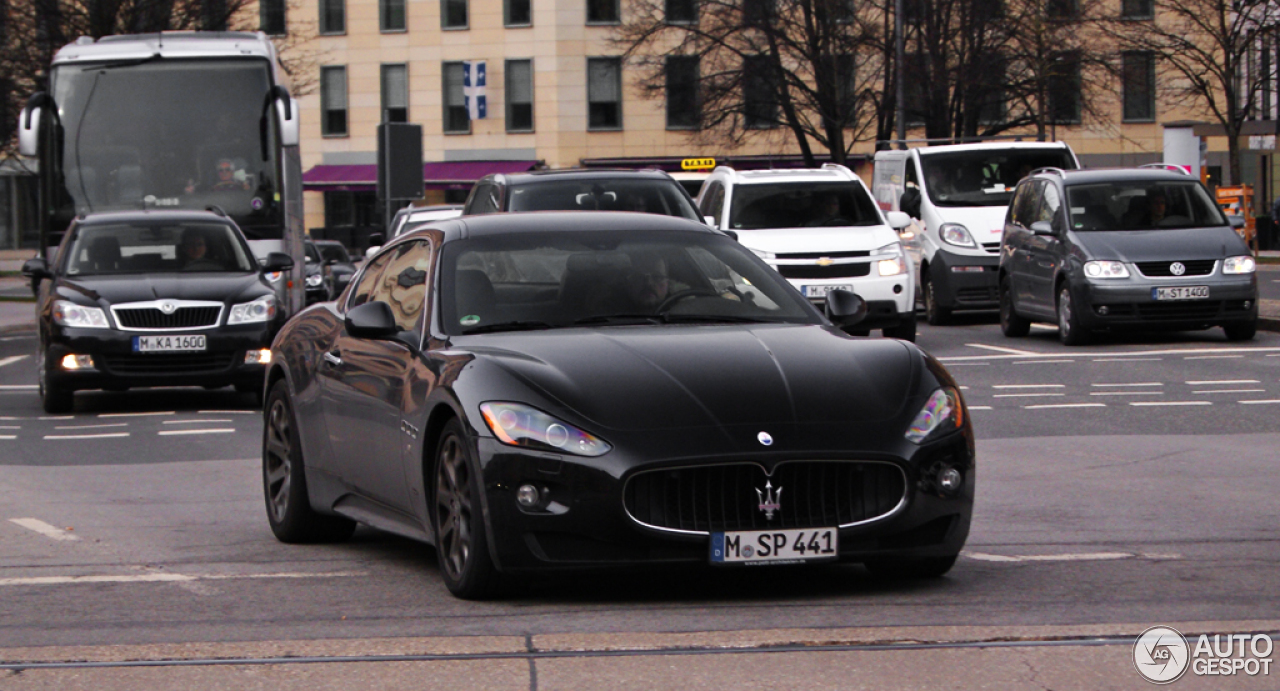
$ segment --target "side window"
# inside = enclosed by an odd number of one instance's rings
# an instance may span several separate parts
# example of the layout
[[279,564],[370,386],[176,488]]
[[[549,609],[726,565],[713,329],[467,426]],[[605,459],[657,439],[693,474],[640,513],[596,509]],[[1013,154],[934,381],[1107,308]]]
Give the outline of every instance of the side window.
[[707,192],[702,198],[699,211],[702,216],[712,215],[711,207],[718,192],[722,189],[722,185],[718,182],[713,182],[708,187]]
[[1048,221],[1053,225],[1055,229],[1060,229],[1061,225],[1061,199],[1057,187],[1052,184],[1045,183],[1043,189],[1043,203],[1040,208],[1036,220]]
[[371,294],[374,289],[376,281],[390,257],[390,253],[384,252],[367,262],[354,288],[350,291],[350,295],[346,308],[349,309],[368,302]]
[[477,214],[483,214],[496,213],[499,209],[498,200],[499,194],[499,190],[498,186],[491,183],[480,186],[477,190],[474,206],[472,213]]
[[427,280],[430,266],[430,244],[423,241],[404,243],[391,253],[390,259],[380,277],[375,283],[368,301],[380,301],[388,304],[399,328],[403,331],[418,331],[425,301]]
[[1028,182],[1023,185],[1023,191],[1019,194],[1017,207],[1015,213],[1015,223],[1027,229],[1035,219],[1035,215],[1039,205],[1039,191],[1045,183],[1039,182]]
[[721,223],[725,196],[725,188],[721,183],[716,183],[713,188],[708,190],[708,194],[706,200],[706,210],[703,216],[712,216],[717,226]]
[[1009,204],[1006,224],[1025,225],[1021,214],[1024,213],[1025,201],[1028,194],[1030,194],[1031,184],[1027,183],[1018,186]]

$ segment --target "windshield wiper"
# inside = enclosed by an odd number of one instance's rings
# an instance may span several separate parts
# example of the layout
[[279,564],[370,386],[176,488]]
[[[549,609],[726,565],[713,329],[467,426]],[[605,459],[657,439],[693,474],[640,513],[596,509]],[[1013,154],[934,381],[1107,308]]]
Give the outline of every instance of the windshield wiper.
[[665,320],[672,323],[702,322],[711,323],[776,323],[775,320],[765,318],[731,315],[676,314],[665,315]]
[[656,324],[666,321],[665,315],[645,314],[611,314],[609,315],[596,315],[575,320],[573,325],[610,324]]
[[541,330],[555,328],[556,326],[547,322],[537,321],[508,321],[480,326],[463,330],[462,334],[467,335],[503,331]]

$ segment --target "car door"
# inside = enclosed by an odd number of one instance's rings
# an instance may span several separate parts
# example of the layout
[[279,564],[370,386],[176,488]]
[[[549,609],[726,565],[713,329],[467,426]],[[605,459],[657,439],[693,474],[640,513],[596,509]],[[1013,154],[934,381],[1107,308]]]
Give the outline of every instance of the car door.
[[331,446],[345,482],[367,498],[403,512],[410,509],[409,494],[401,464],[401,416],[405,394],[405,375],[418,355],[431,245],[423,239],[397,245],[380,255],[377,276],[366,282],[363,278],[352,294],[351,308],[374,300],[388,304],[407,341],[357,338],[342,330],[330,351],[324,355],[322,383]]
[[1002,248],[1001,267],[1008,278],[1016,306],[1023,312],[1031,308],[1029,256],[1028,244],[1032,235],[1029,226],[1036,216],[1044,183],[1040,181],[1026,181],[1019,185],[1011,201],[1002,238]]

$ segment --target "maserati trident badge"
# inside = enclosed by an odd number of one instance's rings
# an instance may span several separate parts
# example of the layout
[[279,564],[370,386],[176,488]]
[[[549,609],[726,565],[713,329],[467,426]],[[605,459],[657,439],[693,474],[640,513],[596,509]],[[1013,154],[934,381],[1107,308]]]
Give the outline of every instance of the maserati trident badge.
[[763,492],[759,489],[756,489],[759,500],[758,509],[764,512],[767,520],[772,520],[774,512],[780,510],[780,498],[783,488],[777,488],[775,493],[770,481],[766,481],[766,486]]

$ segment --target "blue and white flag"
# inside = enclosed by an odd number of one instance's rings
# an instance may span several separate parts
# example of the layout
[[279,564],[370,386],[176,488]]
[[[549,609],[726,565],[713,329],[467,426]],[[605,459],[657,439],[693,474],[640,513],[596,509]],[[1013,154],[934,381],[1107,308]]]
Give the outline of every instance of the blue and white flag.
[[487,115],[486,76],[486,61],[464,61],[464,77],[463,86],[464,100],[470,120],[486,119]]

